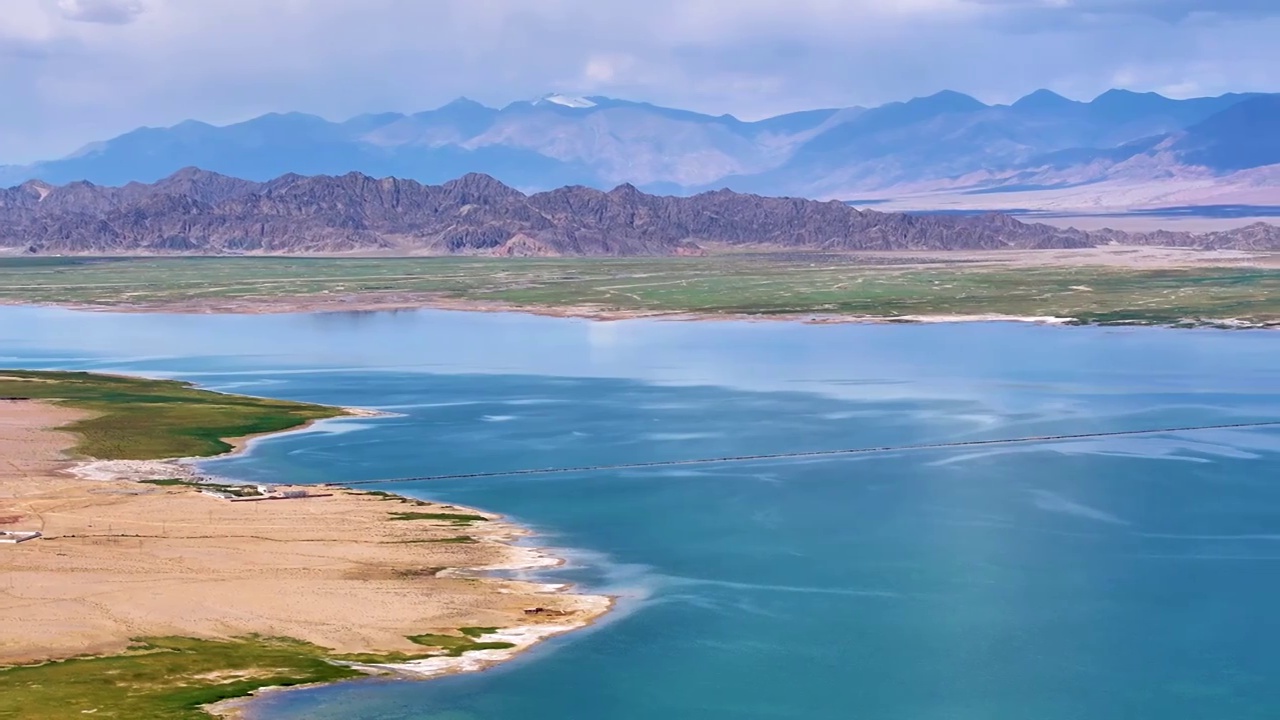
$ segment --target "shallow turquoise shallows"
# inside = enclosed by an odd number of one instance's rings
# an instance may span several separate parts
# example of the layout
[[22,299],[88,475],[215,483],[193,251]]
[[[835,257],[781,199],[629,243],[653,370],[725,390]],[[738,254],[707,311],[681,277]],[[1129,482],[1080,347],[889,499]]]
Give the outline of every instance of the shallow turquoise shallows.
[[[259,720],[845,720],[1275,720],[1280,711],[1280,429],[1240,429],[890,453],[851,457],[380,485],[373,487],[492,509],[538,529],[541,544],[562,548],[571,565],[550,575],[621,596],[618,612],[597,627],[556,640],[495,671],[428,682],[370,680],[267,696],[252,711]],[[250,455],[207,463],[210,471],[245,480],[328,482],[486,471],[1280,420],[1280,333],[1047,327],[1006,324],[903,326],[656,322],[601,323],[511,315],[428,312],[310,316],[186,316],[91,314],[0,308],[0,364],[135,372],[187,378],[216,389],[387,409],[399,418],[339,421],[255,445]]]

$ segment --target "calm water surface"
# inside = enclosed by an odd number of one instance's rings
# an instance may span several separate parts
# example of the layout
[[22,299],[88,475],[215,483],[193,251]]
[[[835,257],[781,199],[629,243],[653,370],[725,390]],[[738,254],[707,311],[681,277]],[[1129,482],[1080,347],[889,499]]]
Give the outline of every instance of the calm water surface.
[[[600,626],[551,643],[495,671],[422,683],[366,681],[268,697],[255,710],[261,720],[866,719],[878,720],[1214,720],[1280,718],[1280,475],[1280,430],[1237,430],[834,459],[391,485],[385,489],[493,509],[533,526],[573,561],[556,575],[623,597],[619,611]],[[389,409],[401,417],[370,421],[343,420],[255,445],[251,455],[208,463],[210,471],[243,479],[319,482],[556,465],[575,465],[1280,419],[1280,333],[987,325],[813,326],[785,323],[613,323],[443,312],[249,317],[80,314],[56,310],[0,309],[0,365],[129,371],[186,378],[222,390]]]

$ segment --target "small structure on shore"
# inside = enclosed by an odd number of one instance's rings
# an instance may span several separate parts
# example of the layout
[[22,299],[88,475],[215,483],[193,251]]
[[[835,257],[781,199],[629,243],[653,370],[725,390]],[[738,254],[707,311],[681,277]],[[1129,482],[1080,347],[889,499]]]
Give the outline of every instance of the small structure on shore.
[[42,533],[37,531],[0,531],[0,544],[17,544],[42,537]]

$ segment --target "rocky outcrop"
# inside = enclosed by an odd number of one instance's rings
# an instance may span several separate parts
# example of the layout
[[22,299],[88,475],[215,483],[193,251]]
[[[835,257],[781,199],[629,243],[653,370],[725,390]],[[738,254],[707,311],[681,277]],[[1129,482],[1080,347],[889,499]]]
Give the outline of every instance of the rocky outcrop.
[[1149,233],[1117,234],[1115,241],[1126,244],[1216,250],[1269,251],[1280,250],[1280,226],[1259,222],[1248,226],[1232,230],[1198,234],[1161,231]]

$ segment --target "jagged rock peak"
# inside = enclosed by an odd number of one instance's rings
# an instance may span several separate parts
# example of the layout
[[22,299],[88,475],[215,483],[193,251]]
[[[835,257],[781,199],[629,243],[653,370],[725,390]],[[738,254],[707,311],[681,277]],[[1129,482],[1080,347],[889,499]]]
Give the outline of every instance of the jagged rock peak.
[[506,185],[490,175],[482,173],[469,173],[459,178],[444,183],[442,187],[448,191],[472,194],[512,197],[524,195],[517,190]]
[[37,200],[42,200],[56,187],[39,179],[24,182],[17,188],[24,192],[37,198]]
[[630,183],[624,183],[619,185],[609,192],[609,195],[622,198],[632,198],[637,197],[643,194],[636,186]]

